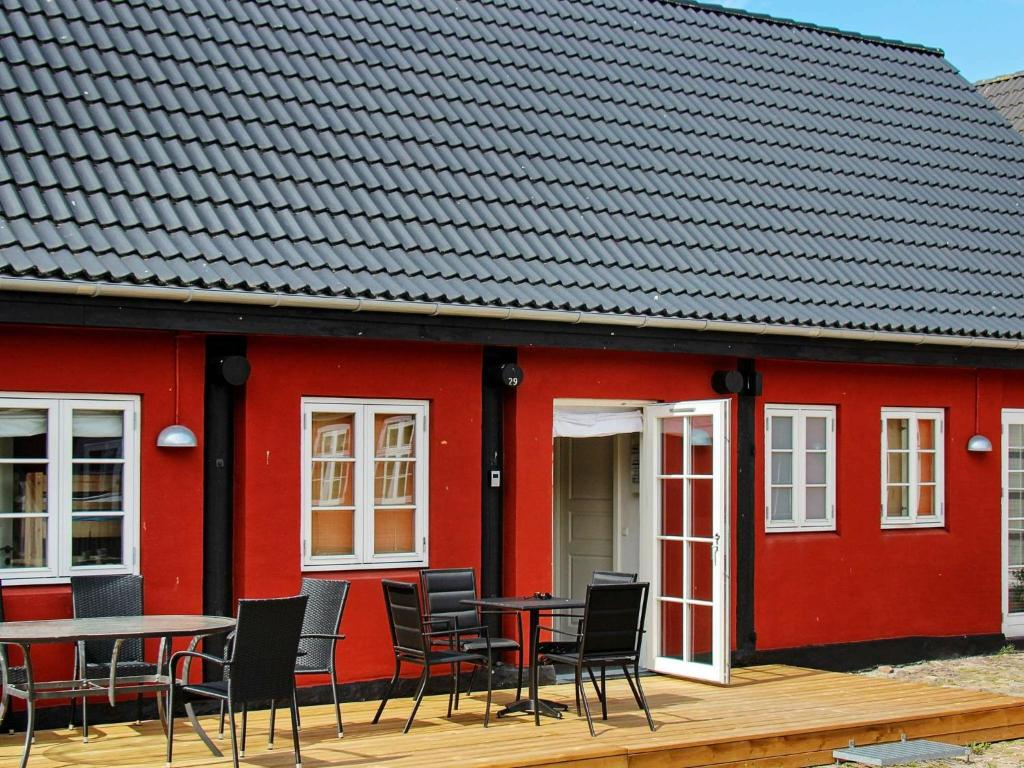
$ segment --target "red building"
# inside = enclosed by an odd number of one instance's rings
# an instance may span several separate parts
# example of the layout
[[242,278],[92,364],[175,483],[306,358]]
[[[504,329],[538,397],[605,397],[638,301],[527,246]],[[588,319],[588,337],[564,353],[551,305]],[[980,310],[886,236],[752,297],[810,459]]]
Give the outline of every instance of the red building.
[[[713,7],[643,0],[364,4],[356,1],[154,10],[93,0],[8,11],[0,85],[0,570],[9,619],[69,616],[71,574],[142,572],[147,611],[229,613],[238,598],[295,593],[302,575],[351,580],[341,672],[349,684],[387,678],[391,662],[379,580],[415,578],[418,568],[473,565],[485,593],[579,592],[595,568],[635,570],[653,586],[647,666],[663,672],[726,681],[730,664],[777,658],[841,668],[998,645],[1024,627],[1021,590],[1024,453],[1024,270],[1024,143],[936,51]],[[174,424],[191,429],[196,447],[159,446],[161,431]],[[44,649],[48,670],[71,669],[67,649]]]

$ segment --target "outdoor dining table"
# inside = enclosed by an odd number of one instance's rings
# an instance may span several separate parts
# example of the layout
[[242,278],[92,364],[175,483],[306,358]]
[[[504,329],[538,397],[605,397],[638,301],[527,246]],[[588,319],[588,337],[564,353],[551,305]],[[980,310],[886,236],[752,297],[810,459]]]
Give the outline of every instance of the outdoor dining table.
[[510,714],[539,712],[539,714],[560,719],[567,705],[539,698],[539,679],[536,648],[532,641],[537,635],[540,614],[585,607],[585,601],[577,599],[557,597],[535,597],[501,597],[466,599],[461,603],[490,610],[508,612],[529,612],[529,636],[531,640],[529,688],[528,698],[516,701],[496,713],[499,718]]
[[[0,644],[20,647],[24,655],[25,683],[11,683],[7,668],[2,668],[5,694],[26,701],[27,713],[25,744],[20,766],[26,768],[34,738],[36,701],[50,699],[86,698],[106,694],[113,705],[117,694],[148,692],[166,693],[169,679],[166,669],[172,637],[199,637],[227,633],[235,627],[235,620],[231,618],[195,615],[146,615],[111,617],[2,622],[0,626]],[[156,675],[134,676],[115,679],[113,673],[109,679],[102,678],[36,682],[30,654],[31,646],[41,644],[76,644],[82,641],[115,640],[115,655],[119,640],[160,638]],[[215,756],[223,756],[199,724],[192,707],[189,703],[186,711],[193,728]],[[166,726],[161,700],[158,696],[162,724]],[[5,664],[0,653],[0,666]],[[79,667],[84,670],[84,658]]]

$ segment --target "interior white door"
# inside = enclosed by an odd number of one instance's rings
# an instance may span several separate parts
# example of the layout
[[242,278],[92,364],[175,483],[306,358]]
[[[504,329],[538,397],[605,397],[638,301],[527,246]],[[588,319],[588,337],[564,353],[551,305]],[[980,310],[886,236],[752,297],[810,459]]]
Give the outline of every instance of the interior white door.
[[584,599],[593,570],[611,570],[613,566],[615,437],[607,436],[588,438],[558,438],[556,474],[556,592],[560,595]]
[[652,586],[647,641],[648,666],[658,672],[726,684],[730,673],[729,592],[729,400],[672,403],[645,407],[644,437],[642,458],[641,509],[643,538],[647,546],[647,556],[643,558],[642,573]]
[[1002,427],[1002,513],[1003,632],[1007,637],[1024,637],[1024,410],[1003,410]]

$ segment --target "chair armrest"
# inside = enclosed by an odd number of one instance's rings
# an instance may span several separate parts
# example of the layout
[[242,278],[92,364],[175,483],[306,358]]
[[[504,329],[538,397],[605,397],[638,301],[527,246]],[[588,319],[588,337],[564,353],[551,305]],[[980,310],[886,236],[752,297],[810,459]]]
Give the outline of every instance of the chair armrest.
[[211,654],[195,651],[187,650],[175,652],[170,658],[168,666],[168,670],[172,685],[176,680],[175,667],[180,660],[184,658],[188,659],[197,658],[212,662],[224,667],[228,667],[232,664],[230,660],[218,657]]
[[307,634],[300,635],[300,639],[329,639],[342,640],[346,639],[346,636],[342,634],[330,634],[313,633]]

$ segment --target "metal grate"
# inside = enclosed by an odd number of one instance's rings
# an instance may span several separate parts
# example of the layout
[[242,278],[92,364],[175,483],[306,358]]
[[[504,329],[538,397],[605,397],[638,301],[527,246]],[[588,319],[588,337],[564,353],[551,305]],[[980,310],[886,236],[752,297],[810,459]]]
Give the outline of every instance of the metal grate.
[[893,766],[925,761],[952,758],[969,758],[970,751],[967,747],[926,740],[908,740],[904,737],[901,741],[893,743],[855,746],[851,743],[850,747],[834,750],[832,754],[835,761],[849,761],[871,766]]

